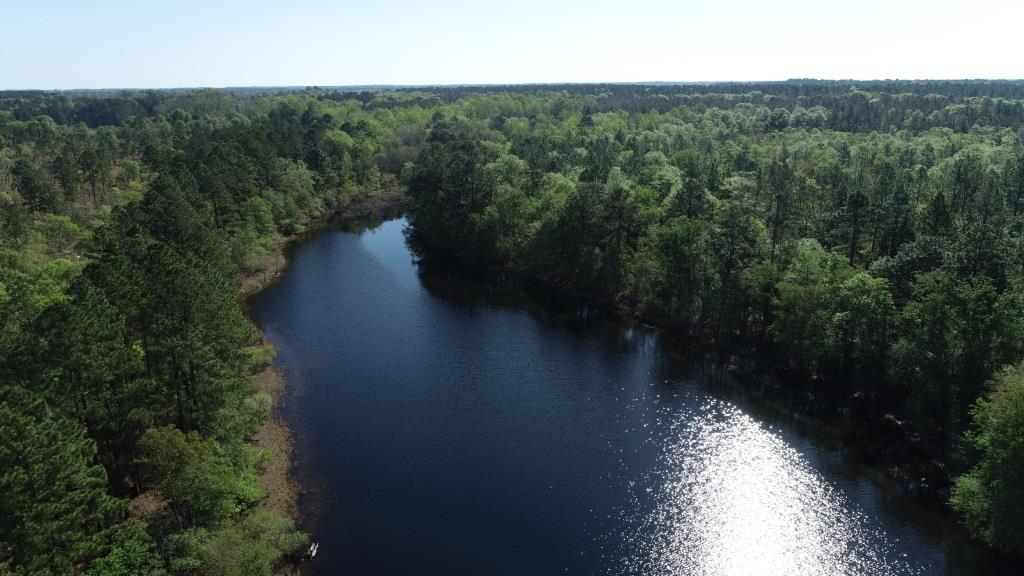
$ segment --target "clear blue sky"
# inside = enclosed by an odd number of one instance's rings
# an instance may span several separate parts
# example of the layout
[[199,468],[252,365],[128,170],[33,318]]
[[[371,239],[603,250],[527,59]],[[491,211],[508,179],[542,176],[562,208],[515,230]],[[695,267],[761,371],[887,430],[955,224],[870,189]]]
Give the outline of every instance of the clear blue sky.
[[0,89],[292,85],[579,82],[618,81],[772,80],[799,77],[834,78],[1024,78],[1023,0],[702,0],[509,0],[505,2],[438,0],[382,0],[359,2],[315,0],[270,1],[212,0],[0,0],[2,63],[0,67]]

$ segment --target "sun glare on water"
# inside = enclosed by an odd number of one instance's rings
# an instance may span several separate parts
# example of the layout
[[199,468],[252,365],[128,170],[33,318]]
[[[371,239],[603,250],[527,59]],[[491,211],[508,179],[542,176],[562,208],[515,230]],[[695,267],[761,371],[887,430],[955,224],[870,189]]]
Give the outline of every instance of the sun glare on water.
[[814,472],[803,457],[776,434],[729,403],[706,399],[697,410],[671,417],[659,413],[659,423],[669,431],[656,478],[650,479],[652,512],[632,522],[636,529],[629,538],[633,553],[625,571],[631,574],[648,574],[718,576],[757,575],[918,574],[920,570],[890,559],[899,556],[882,531],[872,527],[871,519],[852,507],[842,494]]

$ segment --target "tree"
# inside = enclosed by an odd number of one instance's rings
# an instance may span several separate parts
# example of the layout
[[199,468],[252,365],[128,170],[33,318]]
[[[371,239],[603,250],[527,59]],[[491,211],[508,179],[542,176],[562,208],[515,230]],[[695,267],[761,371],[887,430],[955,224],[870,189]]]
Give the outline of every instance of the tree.
[[783,145],[767,166],[767,181],[770,195],[769,218],[770,245],[769,256],[774,262],[777,247],[785,237],[788,221],[792,207],[794,176],[788,149]]
[[95,445],[85,434],[81,426],[55,413],[42,398],[18,387],[0,387],[0,434],[5,440],[0,445],[0,569],[5,565],[19,574],[44,576],[70,573],[84,563],[105,553],[109,548],[126,508],[126,502],[107,495],[107,477],[103,467],[95,462]]
[[43,170],[37,163],[26,157],[18,157],[12,169],[12,173],[17,183],[21,196],[33,212],[50,212],[56,209],[58,198],[55,187],[52,186]]
[[617,293],[621,285],[623,275],[645,227],[642,211],[641,200],[633,190],[633,184],[627,179],[619,168],[615,168],[609,174],[602,198],[603,211],[600,217],[600,228],[602,236],[599,242],[602,257],[600,261],[600,275],[604,293],[612,295]]
[[890,378],[893,384],[902,388],[901,392],[911,416],[918,420],[917,428],[932,443],[943,444],[950,438],[949,425],[953,420],[956,393],[953,389],[952,374],[955,366],[957,347],[954,338],[956,328],[953,301],[954,281],[945,271],[921,273],[914,279],[911,299],[904,307],[900,314],[899,336],[893,344],[889,366]]
[[681,216],[653,228],[645,244],[644,250],[653,263],[649,272],[650,294],[640,294],[638,299],[642,311],[649,315],[663,318],[668,322],[682,324],[697,321],[705,311],[703,299],[711,296],[713,287],[717,280],[712,263],[708,261],[709,249],[708,227],[705,222]]
[[133,521],[129,521],[122,524],[118,541],[107,554],[93,561],[84,576],[165,576],[167,573],[159,556],[156,552],[152,543],[140,523]]
[[[93,260],[83,273],[124,316],[128,339],[138,342],[144,355],[146,376],[159,383],[166,402],[173,406],[176,424],[185,431],[196,429],[208,435],[230,434],[223,429],[222,409],[237,405],[252,392],[241,351],[254,340],[254,330],[239,306],[239,278],[222,237],[208,225],[185,199],[176,183],[162,175],[141,203],[118,212],[112,225],[98,234]],[[238,430],[230,433],[247,434],[252,430]]]
[[479,231],[479,241],[487,246],[493,246],[493,257],[503,262],[517,262],[521,260],[527,247],[533,240],[529,226],[530,220],[535,217],[532,204],[528,195],[528,166],[524,161],[513,155],[506,154],[481,168],[481,177],[484,181],[483,185],[490,189],[489,195],[492,199],[475,220],[475,225]]
[[767,242],[767,236],[764,225],[747,210],[731,202],[723,202],[715,212],[715,225],[712,229],[713,261],[718,262],[718,307],[716,323],[716,331],[740,328],[740,324],[746,315],[747,302],[742,283],[742,273],[757,262]]
[[270,576],[275,565],[283,556],[298,553],[308,540],[306,535],[295,530],[292,521],[266,509],[257,509],[243,518],[237,523],[222,527],[212,532],[198,544],[198,556],[205,572],[222,576]]
[[786,349],[799,368],[812,371],[828,359],[831,349],[829,345],[829,330],[833,320],[832,316],[838,291],[835,287],[849,274],[845,262],[837,254],[826,251],[816,240],[805,239],[798,242],[796,255],[783,274],[777,286],[778,294],[774,302],[774,321],[771,327],[772,334]]
[[213,441],[202,437],[194,431],[186,433],[172,426],[149,429],[139,440],[144,468],[159,489],[161,494],[168,499],[181,528],[210,525],[239,513],[262,496],[257,479],[248,467],[237,467],[228,459],[224,450]]
[[963,436],[967,449],[974,454],[974,465],[968,472],[956,478],[950,500],[952,506],[962,514],[964,522],[975,535],[986,542],[1010,552],[1024,553],[1024,367],[1018,365],[997,374],[991,392],[976,403],[972,412],[972,429]]
[[476,218],[490,202],[493,189],[487,186],[480,172],[482,167],[488,163],[490,155],[473,139],[461,130],[443,124],[434,128],[425,148],[416,162],[409,188],[410,211],[414,216],[414,229],[434,246],[452,253],[489,257],[492,246],[476,242]]
[[90,186],[90,193],[93,205],[98,206],[101,199],[100,190],[106,187],[109,179],[110,169],[109,160],[102,157],[94,146],[88,146],[81,154],[78,159],[79,166]]
[[69,299],[55,302],[42,311],[23,333],[10,359],[16,371],[24,375],[23,384],[37,394],[45,396],[52,405],[83,424],[92,439],[97,442],[99,459],[111,473],[116,490],[124,491],[121,480],[133,477],[134,444],[137,438],[169,406],[161,403],[155,383],[145,375],[144,350],[125,330],[124,317],[91,282],[79,277],[69,290]]
[[885,278],[875,278],[865,271],[857,271],[837,286],[835,310],[829,326],[830,342],[833,349],[839,356],[844,368],[869,371],[883,377],[889,336],[894,314],[893,300]]
[[929,201],[924,220],[924,231],[929,235],[937,237],[948,237],[953,235],[953,219],[943,192],[940,189]]
[[81,229],[67,216],[51,214],[47,214],[37,221],[37,228],[45,239],[48,253],[64,255],[82,235]]

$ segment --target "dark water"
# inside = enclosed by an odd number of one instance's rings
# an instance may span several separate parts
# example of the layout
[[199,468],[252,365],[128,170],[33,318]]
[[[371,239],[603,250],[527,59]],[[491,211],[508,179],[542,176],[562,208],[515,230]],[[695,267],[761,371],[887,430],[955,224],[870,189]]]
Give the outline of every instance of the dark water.
[[301,504],[307,512],[306,527],[321,544],[319,556],[306,566],[308,574],[708,574],[939,574],[990,573],[984,552],[964,541],[945,517],[933,517],[907,497],[872,480],[842,450],[804,430],[793,419],[728,393],[706,362],[676,360],[653,333],[526,297],[498,284],[481,282],[440,266],[417,265],[405,244],[400,220],[364,233],[325,232],[299,247],[283,280],[252,301],[253,316],[277,347],[291,387],[283,408],[297,437],[299,480],[309,489]]

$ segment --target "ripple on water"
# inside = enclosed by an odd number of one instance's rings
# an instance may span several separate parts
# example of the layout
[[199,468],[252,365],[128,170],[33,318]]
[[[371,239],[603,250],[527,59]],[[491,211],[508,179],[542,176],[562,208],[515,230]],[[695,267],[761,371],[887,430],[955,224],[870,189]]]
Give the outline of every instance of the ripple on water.
[[632,516],[626,512],[625,559],[619,571],[624,574],[709,576],[760,575],[919,574],[924,570],[904,560],[897,547],[875,523],[811,468],[806,459],[777,434],[729,403],[707,397],[681,412],[678,407],[659,410],[658,419],[665,434],[657,468],[633,488],[631,510],[643,511]]

